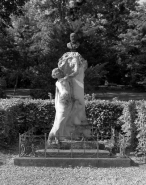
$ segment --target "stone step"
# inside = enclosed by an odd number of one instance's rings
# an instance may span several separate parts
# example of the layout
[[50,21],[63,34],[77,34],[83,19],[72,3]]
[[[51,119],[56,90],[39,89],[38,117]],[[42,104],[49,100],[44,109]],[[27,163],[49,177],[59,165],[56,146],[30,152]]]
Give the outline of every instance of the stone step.
[[19,157],[14,159],[14,165],[21,166],[31,166],[48,167],[99,167],[105,168],[110,167],[130,167],[132,163],[131,164],[131,159],[127,158],[41,158],[23,157]]
[[[66,150],[65,148],[65,150],[61,149],[47,149],[46,152],[46,157],[50,157],[51,158],[55,157],[62,158],[62,157],[69,158],[80,158],[78,157],[87,158],[98,158],[96,157],[103,158],[108,158],[110,154],[109,151],[103,150],[98,150],[97,152],[97,149],[70,149]],[[35,154],[37,155],[35,156],[41,157],[45,156],[45,150],[43,149],[44,150],[40,149],[42,150],[36,150]]]

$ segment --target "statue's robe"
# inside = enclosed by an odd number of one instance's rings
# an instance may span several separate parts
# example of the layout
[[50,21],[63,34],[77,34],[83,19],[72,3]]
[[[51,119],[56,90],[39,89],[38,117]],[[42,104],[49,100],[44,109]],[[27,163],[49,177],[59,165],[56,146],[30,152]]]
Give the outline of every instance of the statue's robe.
[[[83,57],[77,52],[67,52],[60,58],[58,64],[58,68],[65,74],[63,75],[67,78],[65,80],[61,80],[56,83],[56,91],[55,102],[56,114],[54,124],[52,129],[49,135],[49,139],[53,136],[57,138],[59,139],[57,140],[62,140],[70,138],[71,136],[76,139],[82,135],[86,137],[90,137],[90,134],[91,130],[88,124],[85,111],[84,92],[84,73],[87,67],[87,61],[83,59]],[[67,100],[68,104],[64,104]],[[61,99],[63,100],[64,99],[66,101],[61,101]],[[67,98],[66,100],[63,98]]]

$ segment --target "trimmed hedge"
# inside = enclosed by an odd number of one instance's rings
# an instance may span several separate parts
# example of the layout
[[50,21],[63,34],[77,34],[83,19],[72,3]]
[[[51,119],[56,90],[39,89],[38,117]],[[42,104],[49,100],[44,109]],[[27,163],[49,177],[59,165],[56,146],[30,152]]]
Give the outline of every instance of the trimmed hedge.
[[19,133],[23,133],[25,132],[34,126],[40,128],[38,127],[44,128],[48,127],[48,129],[51,129],[54,119],[55,112],[54,107],[54,103],[49,101],[43,100],[36,100],[24,99],[26,100],[20,99],[1,99],[0,104],[0,109],[1,113],[3,110],[3,113],[0,119],[3,119],[3,122],[0,123],[0,125],[3,125],[3,130],[1,130],[1,133],[4,132],[7,139],[7,143],[11,143],[13,140],[14,142],[18,139],[18,135]]
[[[45,127],[49,130],[51,129],[54,121],[55,114],[54,103],[53,101],[45,100],[17,99],[1,99],[0,104],[0,112],[3,112],[3,123],[0,123],[0,125],[3,125],[5,135],[8,139],[8,143],[17,139],[18,139],[18,133],[23,133],[34,126],[40,128]],[[101,135],[109,136],[111,132],[111,127],[118,128],[119,126],[119,122],[117,121],[122,112],[124,106],[124,102],[114,102],[98,100],[94,100],[96,101],[86,101],[86,112],[89,123],[92,124],[94,129],[96,130],[96,128]]]
[[135,101],[131,100],[127,102],[124,107],[122,114],[119,118],[119,121],[122,126],[122,131],[126,138],[126,144],[127,148],[129,148],[131,150],[135,150],[137,145],[137,141],[138,142],[136,138],[137,132],[137,131],[136,127],[135,122],[137,115],[136,105]]
[[[93,125],[94,134],[98,133],[105,138],[106,136],[110,136],[111,132],[111,128],[114,128],[126,136],[126,144],[129,148],[133,150],[137,147],[138,150],[142,150],[146,149],[146,102],[142,101],[131,101],[125,102],[119,101],[115,101],[95,100],[89,101],[85,100],[86,108],[86,112],[89,123]],[[0,138],[4,138],[7,143],[12,143],[18,141],[18,134],[23,133],[35,126],[35,127],[47,129],[48,133],[52,127],[54,120],[55,114],[54,101],[45,100],[19,99],[0,99]]]
[[143,153],[144,154],[146,154],[146,102],[144,101],[137,101],[136,104],[137,113],[137,117],[135,121],[135,126],[136,124],[138,134],[137,134],[136,138],[138,139],[137,151],[139,151]]
[[142,153],[142,154],[146,154],[146,102],[143,100],[139,101],[129,101],[125,106],[123,110],[123,112],[119,120],[120,121],[122,126],[122,130],[126,137],[126,144],[132,151],[136,151]]
[[97,100],[94,100],[90,101],[86,101],[86,113],[89,123],[92,124],[96,135],[96,130],[97,128],[97,132],[101,135],[99,136],[104,136],[104,138],[109,137],[111,134],[111,129],[114,128],[117,130],[119,130],[121,129],[121,125],[119,124],[118,119],[121,115],[125,104],[124,102],[114,101]]

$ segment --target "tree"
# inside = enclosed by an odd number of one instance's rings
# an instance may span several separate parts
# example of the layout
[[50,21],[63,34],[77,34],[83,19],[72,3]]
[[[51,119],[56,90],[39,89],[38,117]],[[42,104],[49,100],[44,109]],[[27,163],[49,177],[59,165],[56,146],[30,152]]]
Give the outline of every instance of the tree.
[[[51,71],[57,64],[59,59],[63,53],[67,51],[66,45],[69,41],[69,34],[72,32],[78,31],[79,35],[84,35],[84,37],[80,36],[79,38],[81,45],[79,51],[88,62],[89,66],[103,65],[106,61],[107,65],[104,67],[108,72],[107,77],[108,75],[109,80],[114,82],[115,78],[119,83],[118,77],[120,69],[123,76],[124,68],[119,63],[119,54],[121,51],[119,48],[122,38],[120,37],[121,33],[125,33],[129,25],[127,23],[131,10],[134,10],[136,0],[127,1],[111,0],[88,0],[82,6],[81,11],[77,14],[79,19],[76,21],[73,20],[71,11],[66,0],[30,0],[21,8],[21,15],[15,15],[11,16],[11,23],[12,27],[7,29],[9,33],[13,38],[13,45],[17,54],[18,54],[17,61],[19,68],[24,69],[31,67],[35,67],[35,70],[40,72],[40,76],[45,67],[49,70],[49,74],[51,77]],[[116,65],[117,72],[112,70]],[[46,70],[46,80],[48,80],[48,75]]]
[[145,80],[146,78],[145,72],[146,68],[146,45],[145,26],[146,17],[145,19],[146,8],[146,5],[141,5],[143,6],[137,6],[137,8],[135,11],[131,11],[129,21],[127,22],[128,24],[128,28],[125,33],[120,34],[119,37],[121,40],[118,46],[121,52],[120,55],[121,55],[121,59],[123,58],[122,62],[124,66],[125,66],[127,70],[127,74],[126,75],[131,83],[132,84],[136,85],[139,82],[141,82]]
[[8,24],[10,21],[10,17],[8,17],[12,14],[19,15],[22,13],[21,8],[28,0],[1,0],[0,5],[0,11],[1,9],[0,14],[0,18],[7,22]]

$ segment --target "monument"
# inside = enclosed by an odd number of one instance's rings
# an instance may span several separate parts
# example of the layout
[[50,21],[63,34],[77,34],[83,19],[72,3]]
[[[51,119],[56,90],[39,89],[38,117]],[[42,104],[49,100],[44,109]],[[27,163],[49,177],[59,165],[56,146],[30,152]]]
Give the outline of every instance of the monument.
[[[129,167],[131,163],[129,158],[119,158],[115,156],[110,155],[111,151],[106,151],[105,148],[100,148],[99,135],[95,136],[91,132],[91,127],[88,123],[86,116],[85,110],[84,93],[84,74],[87,67],[87,62],[77,51],[80,45],[78,37],[79,38],[83,36],[91,34],[99,27],[94,27],[90,29],[86,30],[80,29],[82,27],[82,23],[80,19],[80,9],[81,5],[87,1],[85,0],[69,0],[70,19],[71,19],[73,27],[72,32],[70,35],[70,41],[66,46],[71,50],[66,53],[60,58],[58,62],[58,66],[52,71],[52,77],[57,80],[56,84],[55,105],[56,112],[53,126],[49,134],[47,143],[47,133],[44,133],[44,135],[36,135],[35,127],[27,132],[19,135],[19,157],[14,159],[14,164],[20,166],[43,166],[56,167],[81,166],[108,167]],[[125,145],[122,145],[121,151],[123,151]]]
[[52,72],[52,78],[58,79],[56,83],[56,87],[55,104],[56,113],[54,123],[48,137],[48,145],[55,141],[57,143],[67,139],[73,139],[75,140],[82,137],[90,139],[91,135],[91,127],[88,123],[86,116],[85,110],[84,93],[84,74],[87,67],[87,62],[77,51],[80,45],[79,38],[92,34],[99,27],[93,27],[88,29],[88,31],[82,29],[81,12],[81,6],[87,1],[81,0],[70,0],[68,5],[70,13],[70,22],[72,26],[73,33],[70,34],[70,41],[67,45],[68,49],[70,49],[70,52],[65,53],[59,60],[58,64],[58,68],[54,69]]
[[55,104],[56,113],[55,117],[54,124],[49,134],[48,141],[49,144],[53,141],[59,142],[65,139],[77,139],[83,136],[89,138],[91,133],[91,127],[88,123],[86,116],[85,110],[84,93],[84,73],[87,67],[87,61],[76,51],[79,46],[76,33],[72,33],[70,36],[70,43],[67,44],[67,46],[71,51],[64,54],[63,55],[59,60],[58,64],[58,68],[55,68],[52,72],[52,77],[58,79],[56,83],[56,87]]

